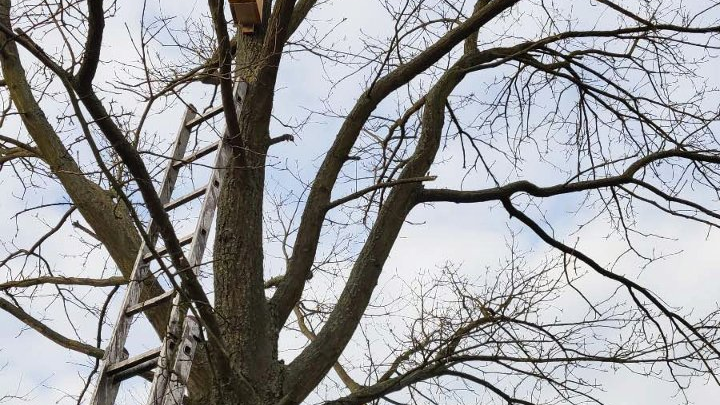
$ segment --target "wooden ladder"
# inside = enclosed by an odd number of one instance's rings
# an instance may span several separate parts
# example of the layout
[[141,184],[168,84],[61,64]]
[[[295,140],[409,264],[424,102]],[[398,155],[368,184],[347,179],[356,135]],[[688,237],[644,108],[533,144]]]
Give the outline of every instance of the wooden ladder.
[[[167,253],[166,248],[155,249],[157,255],[153,255],[144,242],[138,252],[119,314],[100,366],[98,379],[91,401],[91,405],[114,405],[121,381],[155,369],[147,405],[181,405],[197,344],[200,339],[200,326],[196,318],[187,315],[188,305],[174,288],[145,301],[140,301],[141,290],[146,279],[151,275],[150,263]],[[197,224],[193,233],[179,240],[182,245],[191,244],[189,252],[188,261],[196,275],[202,260],[217,204],[222,178],[222,172],[227,165],[231,154],[231,147],[226,143],[227,129],[221,140],[186,156],[186,150],[192,129],[223,111],[222,105],[209,110],[201,115],[197,114],[192,106],[188,107],[176,139],[170,161],[166,168],[159,194],[160,199],[167,212],[204,196]],[[137,314],[172,300],[173,305],[166,332],[161,346],[138,355],[129,356],[124,348],[133,318]],[[213,152],[217,152],[211,176],[207,184],[181,197],[171,200],[180,169]],[[248,85],[242,82],[235,86],[236,112],[240,110]],[[152,220],[146,229],[152,243],[156,243],[158,235]]]

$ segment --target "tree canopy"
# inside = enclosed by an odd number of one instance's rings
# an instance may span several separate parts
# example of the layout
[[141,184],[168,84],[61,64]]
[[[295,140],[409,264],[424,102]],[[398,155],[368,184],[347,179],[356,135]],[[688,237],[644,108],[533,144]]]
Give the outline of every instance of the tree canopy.
[[[51,399],[64,403],[88,403],[135,259],[143,241],[162,253],[143,283],[143,301],[174,289],[202,326],[202,339],[188,383],[186,404],[420,404],[453,403],[545,404],[626,403],[635,393],[617,380],[644,381],[664,403],[695,401],[720,385],[715,275],[720,169],[718,67],[720,3],[712,0],[571,1],[522,0],[385,0],[350,2],[326,0],[264,0],[262,20],[251,32],[237,28],[225,0],[194,2],[71,0],[0,0],[0,182],[1,188],[0,317],[11,325],[1,337],[0,404]],[[214,228],[203,263],[193,267],[185,236],[198,220],[200,201],[168,208],[158,188],[166,165],[183,165],[173,199],[202,188],[214,168],[209,146],[224,138],[231,156],[222,173]],[[125,348],[132,353],[158,345],[165,333],[171,308],[167,302],[142,313]],[[53,354],[73,376],[22,385],[17,369],[36,374],[26,341],[51,343],[37,352]],[[204,156],[189,163],[171,155],[176,129],[195,117],[220,112],[192,129],[188,151]],[[148,375],[125,385],[117,403],[145,403]],[[236,83],[248,84],[240,107],[236,109]]]

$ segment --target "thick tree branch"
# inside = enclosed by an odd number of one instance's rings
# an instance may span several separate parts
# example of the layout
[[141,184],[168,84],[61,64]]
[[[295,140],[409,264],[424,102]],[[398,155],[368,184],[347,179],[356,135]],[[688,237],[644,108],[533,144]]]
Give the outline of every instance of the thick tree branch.
[[88,11],[88,29],[82,62],[75,79],[77,83],[92,83],[96,73],[99,62],[102,45],[105,22],[104,9],[103,0],[86,0]]
[[515,398],[509,395],[496,386],[483,379],[477,377],[473,375],[466,373],[452,370],[448,370],[443,372],[444,375],[456,376],[472,382],[486,388],[495,394],[503,399],[509,405],[517,404],[520,405],[535,405],[535,403]]
[[236,111],[236,102],[231,71],[231,65],[233,59],[227,25],[225,18],[224,7],[225,0],[208,0],[208,4],[210,9],[213,21],[218,47],[216,52],[217,56],[218,79],[220,86],[223,109],[228,136],[228,140],[239,149],[239,156],[244,157],[244,149],[243,140],[240,134],[240,128],[238,124],[238,117]]
[[361,197],[366,194],[373,191],[385,188],[391,188],[399,185],[411,183],[421,183],[436,180],[437,176],[423,176],[425,177],[402,179],[376,184],[350,194],[329,203],[326,209],[329,210]]
[[400,66],[377,81],[373,87],[360,96],[356,104],[343,123],[331,147],[323,160],[310,192],[306,206],[303,212],[295,243],[285,279],[278,288],[271,301],[276,327],[283,325],[301,295],[316,254],[317,246],[326,212],[322,207],[326,207],[330,201],[332,190],[339,174],[366,121],[377,106],[385,97],[405,84],[439,60],[457,45],[485,24],[518,3],[518,0],[497,0],[482,8],[405,64]]
[[288,37],[292,35],[299,27],[306,18],[309,13],[313,7],[317,4],[317,0],[298,0],[294,10],[292,16],[290,23],[288,27]]
[[31,158],[41,158],[38,153],[29,151],[25,149],[19,148],[10,148],[6,149],[0,148],[0,169],[3,164],[11,161],[16,159]]
[[[316,339],[305,348],[288,367],[287,374],[292,382],[287,384],[286,394],[281,402],[283,405],[299,403],[322,378],[337,360],[354,333],[366,309],[383,268],[384,264],[409,212],[416,204],[416,198],[422,187],[421,183],[411,182],[393,188],[381,210],[360,252],[338,301]],[[449,95],[466,76],[466,69],[469,64],[474,63],[478,54],[471,48],[470,52],[464,55],[449,69],[441,77],[426,96],[422,119],[421,133],[417,147],[400,174],[399,180],[417,179],[427,173],[434,160],[440,145],[445,119],[445,108]]]
[[518,181],[499,187],[472,191],[441,189],[429,189],[423,190],[418,198],[418,203],[433,202],[473,203],[500,200],[521,192],[537,197],[550,197],[569,193],[593,190],[638,182],[633,178],[637,172],[657,161],[672,158],[680,158],[702,162],[720,164],[720,154],[708,154],[716,151],[690,151],[679,149],[671,149],[652,153],[634,162],[620,175],[590,180],[558,184],[553,186],[543,187],[538,186],[528,181]]
[[[340,379],[351,392],[356,392],[363,387],[350,376],[338,360],[333,366],[334,369]],[[317,337],[314,331],[310,329],[306,321],[305,316],[299,306],[295,306],[294,312],[298,322],[299,331],[310,341],[314,341]]]
[[371,403],[372,401],[403,389],[416,383],[440,376],[445,369],[443,365],[435,364],[433,366],[423,367],[405,374],[368,386],[363,387],[350,395],[330,401],[323,402],[323,405],[357,405]]
[[58,74],[66,73],[25,37],[14,35],[11,29],[9,16],[11,4],[10,0],[1,0],[0,5],[0,61],[2,65],[3,77],[7,80],[9,93],[28,133],[35,143],[36,147],[51,170],[55,174],[74,203],[108,250],[114,260],[126,276],[129,276],[139,244],[139,237],[126,211],[116,205],[108,193],[90,180],[84,175],[48,121],[34,97],[24,69],[20,60],[16,43],[20,43],[40,60]]
[[284,134],[279,136],[271,138],[270,137],[269,144],[270,146],[283,142],[290,142],[294,141],[294,136],[291,134]]
[[49,327],[39,320],[33,317],[21,308],[0,297],[0,308],[6,311],[25,324],[52,341],[65,348],[85,354],[97,358],[102,358],[104,351],[94,346],[70,339],[62,335]]
[[117,286],[127,284],[128,281],[123,276],[112,277],[105,279],[81,278],[75,277],[53,276],[46,276],[41,277],[12,281],[8,281],[0,284],[0,291],[1,291],[13,288],[23,288],[47,284],[54,285],[75,285],[97,287],[102,287]]
[[[276,357],[276,336],[265,296],[263,262],[262,210],[264,194],[267,150],[271,142],[269,129],[278,70],[287,36],[287,26],[293,12],[294,0],[272,1],[272,11],[264,24],[251,35],[238,34],[238,57],[237,66],[239,79],[246,82],[248,87],[243,102],[243,107],[236,117],[225,115],[228,122],[228,142],[233,149],[227,169],[223,173],[224,177],[218,205],[214,259],[217,311],[221,320],[221,329],[231,354],[232,368],[240,375],[249,376],[253,385],[265,383],[267,375],[279,372]],[[222,15],[218,12],[213,20],[219,43],[223,42]],[[210,0],[214,13],[218,6],[217,0]],[[226,108],[226,89],[230,77],[222,90]],[[265,11],[269,11],[271,2],[265,2]],[[244,232],[234,232],[241,228]]]

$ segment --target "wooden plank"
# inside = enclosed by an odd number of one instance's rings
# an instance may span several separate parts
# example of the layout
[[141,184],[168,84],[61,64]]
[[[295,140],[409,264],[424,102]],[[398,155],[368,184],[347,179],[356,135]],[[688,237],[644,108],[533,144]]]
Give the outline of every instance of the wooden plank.
[[172,210],[189,202],[196,199],[205,194],[207,186],[203,186],[187,194],[172,201],[165,205],[165,210],[168,211]]
[[262,23],[263,0],[229,0],[229,3],[235,23],[239,25],[258,25]]
[[107,374],[111,376],[143,363],[153,360],[153,361],[157,359],[159,355],[160,351],[160,347],[157,347],[141,354],[136,356],[130,357],[122,361],[109,365],[106,370]]
[[[156,249],[157,256],[153,255],[153,253],[147,252],[143,257],[143,261],[148,262],[157,257],[161,257],[167,253],[167,248],[163,246],[162,248]],[[184,246],[188,244],[193,241],[194,235],[195,234],[191,234],[179,239],[180,246]]]
[[199,115],[192,119],[186,122],[185,126],[186,124],[187,129],[191,129],[196,126],[200,124],[217,115],[223,111],[223,105],[221,105],[214,107],[200,115]]
[[167,301],[172,298],[175,294],[175,289],[169,290],[159,295],[145,301],[141,302],[129,307],[125,311],[126,315],[131,316],[155,307]]
[[150,372],[157,367],[157,359],[152,359],[136,365],[127,369],[121,371],[113,375],[112,378],[114,383],[119,385],[123,381],[136,376],[142,376],[146,373]]
[[192,163],[198,160],[203,157],[208,155],[213,152],[216,151],[220,144],[220,141],[217,141],[185,157],[180,160],[176,161],[173,165],[173,167],[180,168],[184,166]]
[[[125,309],[138,303],[140,296],[143,282],[150,274],[149,266],[145,263],[144,256],[148,253],[148,249],[144,242],[139,250],[121,308],[123,308],[114,327],[104,355],[96,387],[90,402],[93,405],[113,405],[117,396],[118,384],[114,382],[107,372],[108,366],[123,360],[123,349],[129,333],[132,317],[125,314]],[[172,156],[173,160],[181,158],[185,153],[190,135],[186,123],[195,117],[195,112],[188,107],[174,143],[174,148]],[[161,201],[164,205],[169,201],[177,179],[178,170],[174,169],[171,161],[166,168],[159,195]],[[153,244],[157,237],[152,221],[148,227],[148,232]]]
[[190,373],[194,357],[200,337],[200,327],[198,322],[193,316],[188,316],[185,320],[183,333],[175,360],[172,373],[165,392],[162,405],[182,405],[185,389]]

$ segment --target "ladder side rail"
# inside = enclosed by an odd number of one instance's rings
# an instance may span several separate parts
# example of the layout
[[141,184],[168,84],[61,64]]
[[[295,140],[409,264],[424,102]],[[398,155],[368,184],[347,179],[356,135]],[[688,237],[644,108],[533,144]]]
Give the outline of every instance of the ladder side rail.
[[160,201],[164,204],[168,203],[171,198],[179,172],[177,168],[174,167],[174,163],[182,159],[186,153],[191,131],[187,124],[190,121],[197,115],[194,106],[189,105],[187,109],[180,128],[174,142],[174,149],[164,173],[164,179],[159,193],[158,193]]
[[[162,347],[148,401],[148,405],[160,405],[171,373],[169,367],[178,347],[177,340],[180,331],[188,308],[183,301],[181,295],[176,293],[173,298],[173,303],[166,334]],[[197,275],[203,258],[210,226],[212,223],[216,206],[219,186],[217,168],[222,166],[217,165],[211,177],[211,182],[202,205],[200,220],[197,225],[190,251],[189,262],[193,272]],[[215,164],[225,164],[219,157]]]
[[162,401],[162,405],[183,405],[183,397],[190,373],[192,364],[200,337],[200,326],[197,320],[191,316],[185,318],[183,334],[178,349],[178,353],[175,359],[173,369]]
[[[95,405],[113,405],[120,385],[113,382],[107,373],[108,365],[122,360],[124,346],[127,339],[132,318],[125,313],[126,308],[138,303],[144,280],[150,275],[149,266],[143,258],[150,251],[143,240],[138,253],[117,321],[114,327],[104,354],[96,386],[90,404]],[[172,158],[167,166],[161,188],[160,196],[162,203],[167,203],[171,197],[177,178],[179,170],[173,167],[173,162],[183,156],[187,148],[190,132],[185,123],[192,119],[196,114],[193,107],[189,105],[175,140]],[[148,227],[151,239],[154,243],[155,233],[152,219]]]
[[[227,133],[226,129],[220,144],[208,185],[206,194],[201,207],[200,217],[195,230],[188,260],[193,272],[198,275],[207,242],[210,227],[213,221],[223,177],[224,171],[229,161],[231,149],[226,141]],[[161,405],[171,376],[170,364],[178,348],[177,339],[180,334],[183,323],[188,307],[183,304],[180,294],[176,294],[173,300],[173,305],[168,324],[166,336],[163,342],[148,401],[148,405]],[[247,87],[247,83],[241,82],[235,87],[236,105],[236,112],[240,112]]]

